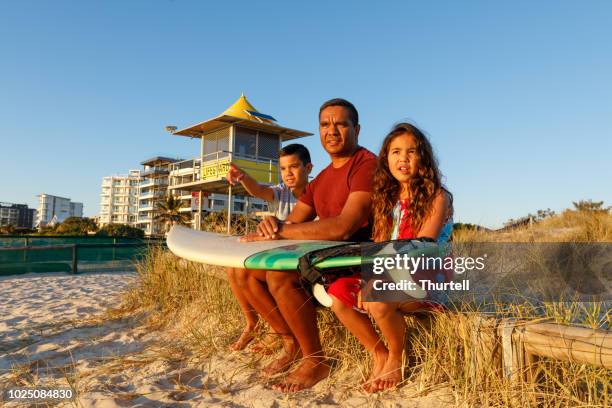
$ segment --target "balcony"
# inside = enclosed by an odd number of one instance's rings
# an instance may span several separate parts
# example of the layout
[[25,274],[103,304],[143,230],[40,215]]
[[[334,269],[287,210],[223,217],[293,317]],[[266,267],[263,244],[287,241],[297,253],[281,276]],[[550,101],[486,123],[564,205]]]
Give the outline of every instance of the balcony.
[[[194,159],[171,164],[171,169],[169,190],[189,190],[193,191],[204,190],[213,193],[227,193],[228,183],[224,180],[229,168],[229,163],[234,162],[260,183],[275,184],[279,181],[278,172],[278,161],[274,159],[266,159],[244,154],[233,153],[223,150],[204,155],[201,159]],[[234,194],[244,194],[243,186],[237,185],[233,188]]]
[[162,176],[166,176],[169,174],[169,170],[165,168],[151,168],[146,170],[141,173],[141,177]]
[[139,195],[139,199],[143,200],[148,199],[162,198],[166,197],[166,192],[164,191],[148,191]]
[[147,187],[167,187],[168,185],[168,180],[164,178],[165,179],[146,179],[142,181],[139,185],[141,189]]
[[193,159],[187,160],[173,163],[170,165],[170,169],[172,173],[181,171],[182,170],[191,170],[195,168],[199,168],[201,160],[199,158],[195,158]]
[[195,182],[199,181],[201,172],[200,170],[201,166],[201,160],[198,158],[195,159],[187,160],[171,164],[170,170],[171,168],[170,177],[170,186],[178,185]]

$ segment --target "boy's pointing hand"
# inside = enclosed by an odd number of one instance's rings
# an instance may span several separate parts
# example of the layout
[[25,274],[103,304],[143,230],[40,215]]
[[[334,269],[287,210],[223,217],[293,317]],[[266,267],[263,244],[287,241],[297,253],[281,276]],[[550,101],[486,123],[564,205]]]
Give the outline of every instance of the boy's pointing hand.
[[238,167],[235,164],[231,163],[227,174],[226,175],[226,179],[231,185],[235,185],[241,181],[245,176],[245,173]]

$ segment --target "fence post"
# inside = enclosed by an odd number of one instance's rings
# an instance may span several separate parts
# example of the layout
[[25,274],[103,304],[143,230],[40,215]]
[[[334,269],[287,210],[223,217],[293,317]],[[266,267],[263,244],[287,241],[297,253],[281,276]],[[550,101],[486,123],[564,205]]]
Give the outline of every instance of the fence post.
[[77,244],[73,244],[72,249],[72,273],[74,274],[78,273],[77,265],[78,261],[77,256],[78,258]]
[[25,239],[24,243],[25,243],[24,249],[23,260],[24,263],[27,263],[28,248],[29,244],[29,237],[26,236]]
[[249,232],[249,207],[250,201],[248,196],[245,196],[245,230],[244,235],[247,235]]
[[516,382],[518,375],[518,364],[516,352],[513,343],[513,335],[516,323],[514,319],[510,318],[502,319],[498,327],[498,334],[501,339],[503,372],[506,378],[512,382]]

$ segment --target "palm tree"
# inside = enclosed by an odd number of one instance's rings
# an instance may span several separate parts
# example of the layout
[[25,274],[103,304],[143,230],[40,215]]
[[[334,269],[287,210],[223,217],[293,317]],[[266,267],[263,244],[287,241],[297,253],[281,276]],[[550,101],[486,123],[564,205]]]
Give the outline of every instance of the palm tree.
[[153,218],[156,221],[164,223],[166,227],[166,232],[168,232],[171,226],[176,224],[183,225],[187,225],[190,220],[190,215],[179,210],[184,207],[182,201],[178,198],[171,195],[164,201],[158,202],[155,209],[160,213]]

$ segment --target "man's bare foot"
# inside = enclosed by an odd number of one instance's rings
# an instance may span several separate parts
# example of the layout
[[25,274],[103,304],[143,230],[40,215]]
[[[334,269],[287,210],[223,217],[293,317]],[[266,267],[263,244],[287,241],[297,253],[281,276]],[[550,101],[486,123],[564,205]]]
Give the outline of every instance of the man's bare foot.
[[385,347],[375,351],[372,356],[373,360],[373,365],[371,374],[367,381],[362,385],[363,389],[368,392],[376,392],[377,390],[374,384],[378,380],[381,373],[382,373],[389,354]]
[[279,358],[276,359],[262,369],[262,376],[266,377],[270,377],[287,370],[293,363],[301,357],[301,352],[295,345],[290,347],[284,347],[281,353]]
[[242,350],[255,338],[254,329],[248,328],[248,327],[244,329],[244,330],[237,341],[233,343],[229,346],[230,349],[235,351]]
[[373,383],[371,388],[374,392],[393,388],[402,381],[402,362],[401,355],[397,356],[389,355],[379,376]]
[[273,385],[273,390],[289,393],[297,392],[305,389],[310,388],[330,375],[330,367],[325,357],[308,357],[303,359],[299,366],[281,381]]

